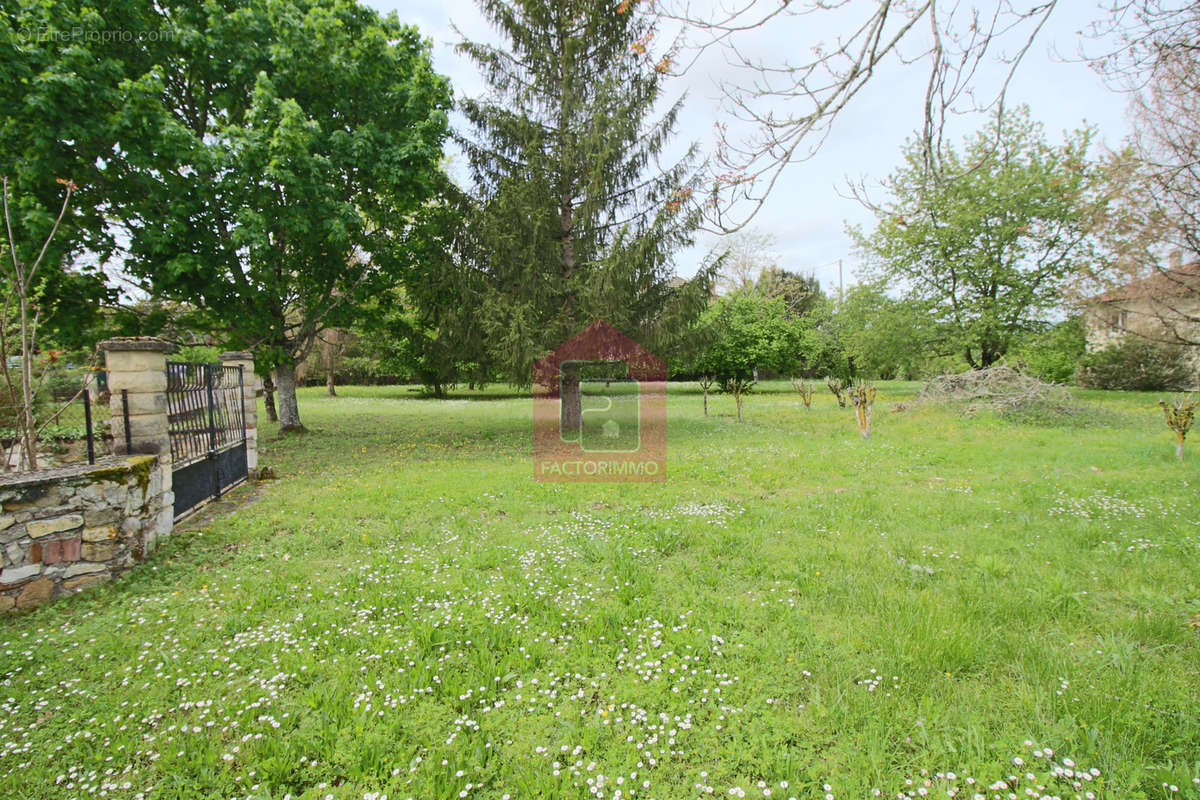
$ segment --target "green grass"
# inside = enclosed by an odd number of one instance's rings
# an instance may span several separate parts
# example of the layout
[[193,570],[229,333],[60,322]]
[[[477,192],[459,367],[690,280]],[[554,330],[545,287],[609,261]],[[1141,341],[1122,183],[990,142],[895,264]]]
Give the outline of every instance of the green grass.
[[712,417],[702,417],[699,390],[672,385],[667,483],[539,484],[532,480],[530,399],[500,390],[426,401],[404,387],[341,389],[338,399],[305,390],[300,408],[312,434],[280,440],[264,425],[261,458],[281,479],[259,485],[257,502],[185,525],[149,562],[117,582],[30,614],[0,620],[0,798],[176,797],[605,798],[757,797],[854,798],[884,795],[1035,796],[1149,798],[1200,797],[1200,441],[1181,465],[1152,395],[1082,393],[1105,409],[1104,425],[1042,428],[927,408],[891,411],[916,385],[881,384],[873,438],[866,443],[826,391],[808,412],[781,382],[748,396],[741,426],[728,396],[711,397]]

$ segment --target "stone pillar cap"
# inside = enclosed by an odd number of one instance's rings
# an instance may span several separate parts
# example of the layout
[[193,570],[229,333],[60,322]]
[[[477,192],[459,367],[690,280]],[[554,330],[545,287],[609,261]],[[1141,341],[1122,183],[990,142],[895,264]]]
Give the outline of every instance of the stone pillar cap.
[[239,351],[230,351],[221,353],[219,357],[222,361],[233,360],[253,360],[253,353],[245,350]]
[[171,352],[176,349],[175,345],[158,337],[115,337],[100,342],[97,346],[100,351],[138,351]]

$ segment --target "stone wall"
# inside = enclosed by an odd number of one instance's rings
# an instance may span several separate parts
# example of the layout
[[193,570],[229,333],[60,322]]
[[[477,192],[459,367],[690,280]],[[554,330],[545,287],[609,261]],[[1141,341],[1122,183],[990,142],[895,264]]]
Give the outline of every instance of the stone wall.
[[170,534],[173,513],[169,502],[164,505],[163,477],[159,459],[151,454],[109,460],[100,464],[0,477],[0,544],[3,559],[0,574],[0,611],[29,608],[113,578],[143,560],[153,549],[159,537]]

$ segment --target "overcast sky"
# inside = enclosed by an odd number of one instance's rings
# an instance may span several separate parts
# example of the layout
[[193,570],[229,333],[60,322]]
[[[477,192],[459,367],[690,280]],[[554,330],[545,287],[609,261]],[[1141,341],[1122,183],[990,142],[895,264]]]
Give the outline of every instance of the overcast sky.
[[[815,273],[827,290],[837,289],[839,259],[843,259],[846,285],[853,282],[856,262],[845,228],[847,222],[869,226],[873,217],[854,200],[845,198],[848,180],[881,180],[899,164],[901,145],[921,124],[923,94],[928,75],[922,64],[907,67],[893,61],[860,93],[835,124],[832,133],[815,158],[789,166],[752,226],[775,237],[779,264],[788,270]],[[1062,132],[1090,124],[1098,129],[1100,143],[1117,146],[1126,133],[1126,97],[1108,89],[1090,69],[1076,59],[1081,42],[1080,31],[1101,15],[1092,0],[1063,0],[1023,64],[1009,92],[1009,103],[1027,103],[1053,142],[1061,140]],[[381,11],[396,11],[402,21],[415,24],[434,43],[435,67],[451,79],[456,96],[477,96],[485,88],[472,63],[454,53],[452,45],[460,39],[452,25],[470,39],[496,42],[496,36],[478,12],[474,0],[364,0]],[[687,101],[680,123],[680,147],[695,140],[706,153],[713,149],[713,123],[727,120],[721,110],[715,80],[737,77],[720,54],[713,51],[682,77],[667,82],[666,91],[671,98],[687,93]],[[803,18],[784,18],[741,43],[748,54],[771,63],[800,58],[819,42],[832,42],[846,23],[846,16],[813,15]],[[677,273],[690,276],[716,237],[702,234],[697,246],[677,259]],[[1002,71],[999,65],[981,77],[993,86]],[[981,120],[960,122],[963,131],[974,129]],[[861,0],[869,8],[873,0]]]

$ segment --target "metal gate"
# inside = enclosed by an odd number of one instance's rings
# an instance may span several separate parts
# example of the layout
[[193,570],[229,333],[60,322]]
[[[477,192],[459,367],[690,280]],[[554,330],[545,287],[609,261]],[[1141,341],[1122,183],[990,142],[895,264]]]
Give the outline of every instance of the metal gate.
[[202,503],[215,498],[247,478],[247,455],[242,367],[217,364],[169,362],[167,368],[168,425],[173,469],[174,515],[177,520]]

